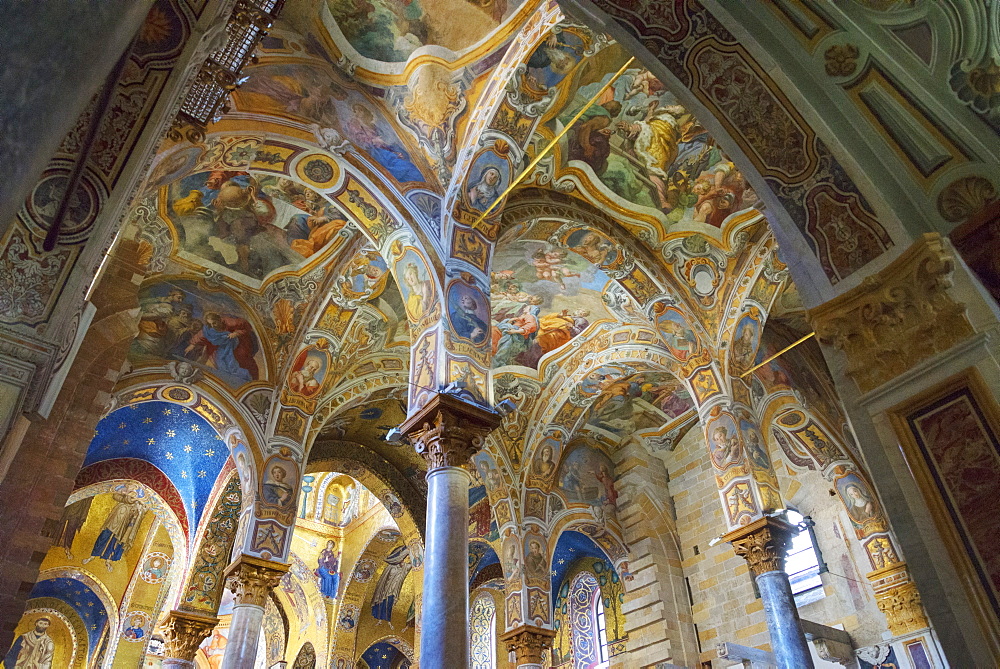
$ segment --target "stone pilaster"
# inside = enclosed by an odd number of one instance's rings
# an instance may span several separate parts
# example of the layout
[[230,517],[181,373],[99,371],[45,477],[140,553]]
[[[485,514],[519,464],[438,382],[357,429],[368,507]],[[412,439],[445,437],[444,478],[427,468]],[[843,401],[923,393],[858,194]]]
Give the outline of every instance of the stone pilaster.
[[416,451],[427,460],[429,472],[442,467],[458,467],[467,465],[471,459],[483,446],[486,435],[500,424],[500,417],[491,410],[468,403],[446,394],[438,394],[403,424],[402,430],[408,436]]
[[938,233],[924,235],[887,267],[866,279],[857,287],[809,311],[808,315],[821,342],[841,350],[847,358],[847,370],[862,393],[866,393],[900,375],[931,356],[947,350],[973,333],[973,327],[966,314],[966,306],[954,298],[951,291],[955,260]]
[[289,569],[290,565],[272,562],[245,555],[241,555],[236,561],[229,565],[224,574],[227,586],[234,594],[236,605],[249,605],[263,607],[271,590],[275,588],[283,576]]
[[877,605],[886,618],[890,631],[896,636],[912,633],[929,627],[929,623],[922,605],[920,594],[910,576],[905,562],[896,562],[866,575],[873,586]]
[[531,625],[522,625],[503,634],[499,639],[505,644],[507,651],[515,654],[515,666],[534,665],[541,666],[543,653],[552,647],[555,631]]
[[746,560],[752,574],[756,577],[768,572],[783,571],[786,552],[796,531],[795,527],[782,520],[772,517],[765,517],[748,524],[723,536],[723,540],[730,542],[736,554]]
[[177,610],[173,610],[168,615],[162,627],[165,640],[165,657],[181,660],[188,662],[193,662],[198,648],[201,644],[211,633],[219,621],[215,616],[211,617]]

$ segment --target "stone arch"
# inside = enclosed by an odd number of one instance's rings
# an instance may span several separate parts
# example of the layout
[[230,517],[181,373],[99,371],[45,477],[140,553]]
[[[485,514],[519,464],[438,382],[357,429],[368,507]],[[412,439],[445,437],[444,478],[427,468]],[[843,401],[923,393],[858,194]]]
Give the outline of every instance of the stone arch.
[[345,473],[356,479],[381,499],[380,491],[387,489],[397,495],[402,504],[401,511],[393,516],[401,531],[408,541],[415,539],[423,542],[426,517],[426,501],[407,479],[390,463],[372,451],[352,442],[322,439],[317,441],[305,468],[305,472],[333,471]]

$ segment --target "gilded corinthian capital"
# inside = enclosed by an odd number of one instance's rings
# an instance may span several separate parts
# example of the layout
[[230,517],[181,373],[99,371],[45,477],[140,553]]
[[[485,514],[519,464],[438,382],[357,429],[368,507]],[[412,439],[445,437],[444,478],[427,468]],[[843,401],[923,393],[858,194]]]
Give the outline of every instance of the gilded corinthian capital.
[[542,628],[531,625],[522,625],[503,634],[500,639],[506,646],[508,652],[515,652],[516,665],[535,664],[541,664],[543,652],[551,648],[555,634],[554,630]]
[[227,586],[235,594],[235,603],[249,605],[264,606],[268,595],[278,584],[282,577],[289,569],[290,565],[272,562],[245,555],[241,555],[236,561],[229,565],[224,574]]
[[797,532],[794,526],[780,519],[772,517],[763,517],[723,536],[723,540],[731,543],[736,554],[746,560],[750,570],[754,577],[773,571],[783,571],[785,557],[793,537]]
[[427,460],[429,470],[445,467],[456,467],[468,464],[472,456],[482,448],[486,435],[500,423],[500,417],[491,410],[468,403],[445,394],[438,394],[402,425],[401,429],[408,437],[417,452]]
[[169,613],[163,625],[163,634],[165,641],[165,653],[166,657],[192,662],[200,645],[209,635],[218,623],[218,618],[174,610]]

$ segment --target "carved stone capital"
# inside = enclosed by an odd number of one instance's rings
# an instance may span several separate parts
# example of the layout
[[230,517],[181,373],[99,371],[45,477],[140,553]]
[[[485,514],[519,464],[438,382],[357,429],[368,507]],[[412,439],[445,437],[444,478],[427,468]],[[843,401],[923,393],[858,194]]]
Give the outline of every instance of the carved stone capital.
[[842,350],[847,357],[848,371],[862,392],[867,392],[889,381],[931,356],[947,350],[973,333],[964,305],[955,301],[949,293],[955,261],[939,234],[933,233],[924,235],[891,264],[853,289],[809,311],[809,318],[821,342]]
[[508,652],[515,652],[516,665],[533,664],[541,664],[543,652],[551,648],[555,634],[554,630],[542,628],[531,625],[522,625],[503,634],[500,639],[506,646]]
[[238,559],[228,566],[224,574],[227,586],[235,594],[235,605],[253,605],[263,607],[271,590],[275,588],[283,576],[289,570],[290,565],[267,561],[242,554]]
[[920,594],[910,576],[905,562],[896,562],[866,575],[873,586],[877,605],[886,618],[890,630],[896,637],[930,627],[922,604]]
[[198,648],[201,644],[211,633],[219,621],[217,617],[212,617],[175,610],[172,610],[168,615],[162,626],[165,643],[165,653],[166,657],[193,662]]
[[746,560],[752,573],[755,578],[765,573],[784,570],[784,562],[787,551],[797,531],[794,526],[778,518],[764,517],[723,536],[723,540],[731,543],[736,554]]
[[463,401],[446,394],[438,394],[401,426],[401,430],[406,434],[417,452],[427,460],[429,470],[445,467],[460,467],[469,463],[473,455],[483,448],[486,435],[500,424],[500,417],[492,411]]

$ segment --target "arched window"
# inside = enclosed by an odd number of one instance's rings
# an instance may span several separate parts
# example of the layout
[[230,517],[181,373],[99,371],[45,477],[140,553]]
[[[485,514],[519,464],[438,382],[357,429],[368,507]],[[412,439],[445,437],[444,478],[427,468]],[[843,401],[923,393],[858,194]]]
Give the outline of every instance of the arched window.
[[607,640],[605,614],[600,587],[595,575],[588,571],[583,571],[575,577],[570,587],[569,598],[569,620],[574,669],[607,669],[609,665],[609,652]]
[[496,645],[495,625],[496,617],[495,605],[492,596],[486,592],[481,592],[472,603],[470,616],[472,669],[493,669],[496,665],[495,651]]
[[820,574],[826,571],[826,566],[823,562],[817,545],[816,545],[812,519],[792,509],[788,509],[786,515],[788,522],[799,527],[799,532],[793,539],[786,557],[785,570],[789,577],[792,591],[799,606],[823,598],[822,582]]

